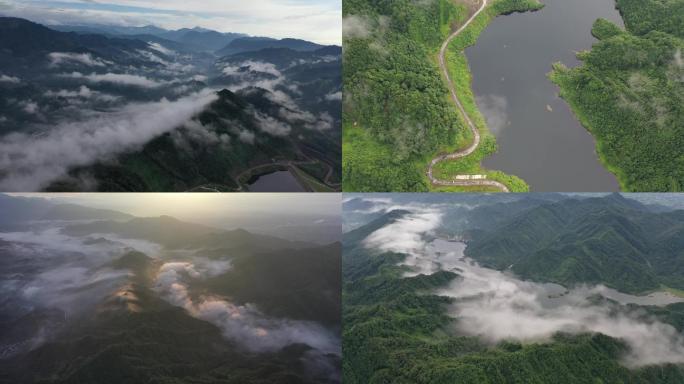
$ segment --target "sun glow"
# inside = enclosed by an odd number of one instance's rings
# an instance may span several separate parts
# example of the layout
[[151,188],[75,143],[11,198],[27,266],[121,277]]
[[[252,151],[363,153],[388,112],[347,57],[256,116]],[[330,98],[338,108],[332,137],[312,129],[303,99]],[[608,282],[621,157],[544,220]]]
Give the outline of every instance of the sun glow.
[[191,219],[200,217],[235,216],[264,213],[274,215],[308,212],[312,214],[330,214],[340,210],[340,197],[335,194],[315,194],[295,193],[281,194],[271,193],[249,194],[183,193],[54,193],[47,194],[35,193],[13,193],[9,195],[32,198],[41,198],[63,203],[79,204],[95,208],[116,210],[140,217],[154,217],[162,215],[168,215],[183,219]]

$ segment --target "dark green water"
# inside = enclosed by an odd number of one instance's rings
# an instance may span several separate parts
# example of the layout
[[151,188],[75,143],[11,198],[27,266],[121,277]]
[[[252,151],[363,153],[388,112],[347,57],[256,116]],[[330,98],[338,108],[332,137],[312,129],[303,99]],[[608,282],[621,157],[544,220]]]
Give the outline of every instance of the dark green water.
[[475,46],[468,48],[466,52],[473,76],[473,87],[478,104],[499,144],[499,153],[484,160],[484,167],[500,170],[522,177],[530,186],[532,191],[617,191],[619,187],[615,177],[604,168],[598,159],[593,138],[579,123],[565,102],[558,97],[558,89],[547,77],[553,63],[559,61],[568,66],[579,65],[574,52],[590,49],[596,39],[591,36],[591,26],[597,18],[605,18],[623,25],[613,0],[542,0],[546,7],[539,11],[498,17],[484,31]]
[[272,173],[260,176],[256,181],[249,185],[249,191],[254,192],[305,192],[304,188],[299,183],[295,177],[288,171],[277,171]]

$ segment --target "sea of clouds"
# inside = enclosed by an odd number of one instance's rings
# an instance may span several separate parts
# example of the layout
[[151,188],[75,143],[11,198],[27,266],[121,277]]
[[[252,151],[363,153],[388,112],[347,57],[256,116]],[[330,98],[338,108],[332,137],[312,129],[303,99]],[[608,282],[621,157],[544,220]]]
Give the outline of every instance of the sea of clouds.
[[[560,298],[551,299],[547,285],[528,281],[524,281],[511,274],[482,267],[463,256],[464,244],[449,251],[435,249],[432,242],[442,223],[444,211],[429,207],[401,206],[411,211],[402,217],[370,234],[363,242],[364,246],[380,255],[384,252],[404,253],[407,257],[399,264],[407,268],[406,277],[434,273],[440,270],[452,271],[460,275],[448,287],[438,290],[436,294],[453,298],[454,302],[448,313],[455,318],[457,332],[477,337],[493,344],[506,340],[517,340],[523,342],[549,342],[558,331],[574,334],[589,333],[601,333],[621,340],[629,346],[629,353],[623,357],[623,363],[630,367],[669,363],[684,363],[684,337],[671,325],[663,323],[648,315],[642,310],[621,306],[595,303],[590,297],[607,292],[604,286],[583,286],[570,289]],[[378,200],[379,205],[385,207],[391,206],[393,201]]]

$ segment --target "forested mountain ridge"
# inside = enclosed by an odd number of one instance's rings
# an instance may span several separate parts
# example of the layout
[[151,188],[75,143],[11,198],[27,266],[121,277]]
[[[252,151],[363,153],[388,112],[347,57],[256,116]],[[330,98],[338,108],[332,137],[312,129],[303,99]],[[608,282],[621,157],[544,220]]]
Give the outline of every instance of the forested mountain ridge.
[[263,49],[274,48],[285,48],[297,51],[313,51],[322,48],[323,46],[303,40],[297,39],[277,39],[253,37],[241,37],[233,40],[224,47],[216,51],[216,54],[220,56],[230,55],[242,52],[258,51]]
[[[161,298],[155,288],[156,281],[146,275],[159,269],[159,263],[152,265],[152,259],[141,253],[132,252],[111,263],[114,268],[132,271],[131,283],[100,301],[94,314],[77,318],[75,325],[67,326],[67,316],[59,310],[54,313],[38,309],[21,319],[3,324],[16,333],[22,321],[27,323],[23,330],[33,325],[39,326],[47,319],[52,319],[58,332],[54,331],[47,340],[26,353],[3,357],[0,361],[0,383],[72,383],[83,382],[116,383],[129,381],[161,383],[179,381],[186,383],[305,383],[336,382],[333,377],[310,372],[306,364],[311,348],[304,344],[293,344],[278,350],[257,353],[245,350],[237,341],[227,339],[219,327]],[[250,268],[259,272],[263,267],[257,259],[242,258],[239,269],[214,278],[207,286],[219,293],[229,293],[237,299],[249,298],[251,303],[259,303],[266,313],[291,314],[298,318],[314,318],[303,305],[292,307],[294,297],[276,304],[268,300],[268,295],[248,295],[255,288],[253,282],[241,285],[241,273]],[[281,274],[280,280],[300,280],[300,275],[310,273],[304,260],[281,256],[283,262],[288,259],[292,269]],[[340,282],[328,281],[316,287],[306,285],[299,294],[306,294],[308,299],[323,302],[327,291]],[[321,260],[340,259],[333,249],[319,248],[311,251]],[[315,314],[320,318],[334,315],[335,309],[329,306]],[[219,283],[225,283],[225,279],[233,279],[232,285],[236,290],[222,290]],[[339,314],[330,324],[339,327]],[[0,333],[3,345],[10,334]],[[339,264],[328,264],[339,274]],[[271,286],[262,289],[275,289]]]
[[680,246],[684,240],[684,216],[681,211],[667,212],[653,212],[646,206],[613,193],[607,197],[576,200],[572,199],[544,205],[525,211],[492,228],[476,233],[466,249],[466,254],[481,263],[497,269],[509,269],[522,277],[534,280],[558,282],[565,285],[602,283],[625,292],[640,293],[658,289],[663,285],[680,289],[684,288],[684,255]]
[[561,89],[560,95],[568,102],[580,121],[597,139],[597,150],[605,166],[617,176],[623,191],[680,191],[684,186],[684,70],[682,55],[684,49],[684,0],[617,0],[616,5],[625,22],[626,31],[606,20],[597,20],[591,33],[601,40],[589,51],[577,55],[583,62],[582,66],[570,69],[560,64],[555,65],[550,77]]
[[162,216],[146,218],[134,218],[122,221],[107,220],[90,222],[86,224],[72,224],[63,228],[62,232],[70,236],[84,237],[99,233],[109,233],[125,238],[145,240],[157,243],[170,249],[191,249],[195,248],[220,249],[250,249],[254,250],[295,249],[311,247],[314,245],[304,242],[290,241],[267,235],[253,234],[243,229],[225,230],[204,225],[182,221],[171,216]]
[[[40,191],[62,192],[81,191],[247,191],[258,177],[285,170],[293,181],[289,189],[330,192],[341,188],[341,47],[320,45],[303,40],[255,38],[197,28],[172,31],[151,27],[131,28],[100,25],[54,29],[25,19],[0,16],[0,151],[9,155],[0,160],[0,189],[7,191]],[[220,57],[212,47],[219,44],[221,49],[236,39],[240,40],[239,49]],[[31,150],[39,146],[50,150]]]
[[[322,245],[293,241],[240,229],[229,230],[182,221],[169,216],[137,217],[111,209],[129,209],[102,197],[78,196],[27,197],[0,195],[0,383],[70,384],[81,383],[281,383],[340,383],[341,360],[341,243]],[[286,220],[290,226],[301,220],[297,213],[284,219],[272,208],[265,213],[267,222]],[[241,222],[233,213],[226,213],[223,222]],[[215,223],[199,213],[194,220]],[[268,223],[255,229],[271,234]],[[211,203],[204,203],[215,214],[219,214]],[[162,207],[152,215],[169,212]]]
[[[344,279],[343,292],[343,378],[345,383],[375,383],[394,382],[427,383],[568,383],[588,382],[649,384],[660,383],[677,383],[684,379],[684,372],[675,365],[651,366],[632,370],[623,366],[619,360],[626,352],[627,346],[619,340],[600,334],[556,334],[550,341],[523,343],[512,341],[492,345],[477,337],[464,336],[455,331],[455,324],[460,320],[447,316],[448,309],[459,305],[451,299],[432,293],[461,278],[457,273],[441,271],[430,275],[403,277],[403,268],[395,266],[407,255],[390,253],[382,253],[366,248],[363,242],[366,236],[383,226],[394,222],[409,212],[395,211],[347,234],[344,239],[343,268]],[[660,313],[665,318],[673,313],[669,308]],[[677,316],[672,316],[671,321],[679,321]]]

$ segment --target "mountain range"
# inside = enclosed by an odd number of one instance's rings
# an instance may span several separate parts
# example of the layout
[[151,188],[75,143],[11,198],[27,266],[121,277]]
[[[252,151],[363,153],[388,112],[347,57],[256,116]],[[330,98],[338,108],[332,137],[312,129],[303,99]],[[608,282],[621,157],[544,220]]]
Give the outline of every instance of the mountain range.
[[340,244],[318,245],[255,234],[242,229],[227,231],[170,217],[141,218],[114,211],[38,199],[0,195],[3,223],[0,228],[0,383],[150,382],[219,383],[340,383]]
[[[89,190],[108,191],[224,191],[245,190],[261,176],[277,172],[289,172],[298,189],[304,191],[331,191],[340,189],[341,139],[341,48],[292,39],[259,38],[195,28],[169,31],[152,27],[130,28],[89,26],[77,27],[60,26],[58,31],[23,19],[0,17],[0,146],[3,152],[16,154],[0,162],[0,190],[32,190],[67,191]],[[50,147],[50,154],[36,149]]]
[[213,52],[220,56],[224,56],[240,52],[257,51],[266,48],[285,48],[297,51],[311,51],[324,47],[318,44],[299,39],[286,38],[282,39],[277,39],[266,37],[255,37],[240,33],[223,33],[199,27],[174,30],[168,30],[151,25],[140,27],[108,26],[94,25],[89,26],[79,25],[48,25],[53,29],[65,32],[75,32],[81,34],[95,34],[109,36],[125,36],[137,39],[148,37],[154,37],[179,44],[189,51],[206,52]]
[[[683,257],[680,237],[683,211],[647,203],[618,194],[600,196],[545,194],[524,194],[512,197],[481,196],[431,196],[414,198],[410,195],[385,196],[357,195],[346,202],[343,214],[358,218],[361,211],[374,212],[342,237],[344,382],[479,383],[678,383],[684,379],[679,348],[666,352],[649,363],[625,363],[635,348],[646,347],[648,359],[657,355],[654,351],[670,342],[681,346],[683,326],[682,303],[663,305],[623,305],[598,295],[583,298],[573,290],[576,285],[604,284],[630,293],[661,289],[660,283],[677,288],[682,273],[678,266]],[[450,245],[466,240],[465,256],[476,260],[478,265],[446,251],[432,251],[426,246],[438,238]],[[561,282],[568,288],[559,296],[531,289],[550,285],[535,282]],[[414,273],[410,266],[421,267],[431,260],[442,266],[432,273]],[[663,340],[654,341],[650,336],[629,340],[646,330],[664,330]],[[388,249],[378,248],[373,244],[380,234]],[[584,312],[588,313],[577,328],[570,326]],[[503,331],[509,331],[503,339],[494,339],[491,335]],[[624,337],[607,335],[627,327]],[[545,327],[552,329],[542,337]],[[536,337],[525,337],[531,331]],[[467,331],[472,326],[479,332]]]
[[543,204],[522,212],[487,229],[473,233],[466,254],[482,264],[498,269],[508,269],[525,278],[569,284],[591,284],[602,283],[625,292],[640,293],[659,289],[663,285],[679,289],[684,289],[684,247],[684,211],[662,212],[616,193],[603,198],[569,199],[549,204]]

